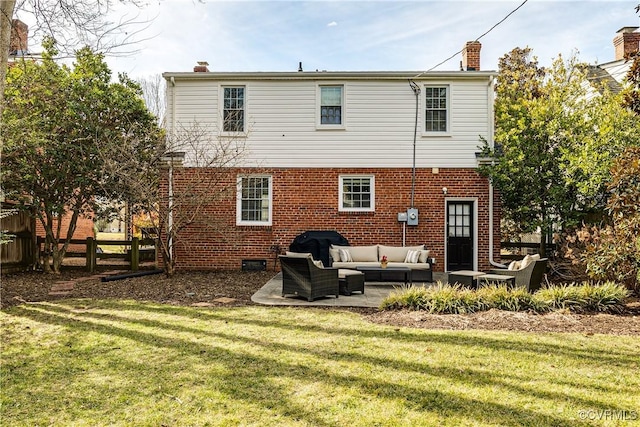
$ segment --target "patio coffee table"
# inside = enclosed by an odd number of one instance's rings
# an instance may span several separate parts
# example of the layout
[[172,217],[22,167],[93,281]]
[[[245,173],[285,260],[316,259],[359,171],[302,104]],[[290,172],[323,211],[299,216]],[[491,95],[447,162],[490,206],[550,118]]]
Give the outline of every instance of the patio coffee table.
[[366,274],[368,272],[377,273],[378,281],[383,281],[383,273],[388,272],[398,272],[403,273],[404,277],[404,283],[407,284],[412,285],[412,270],[407,267],[388,267],[384,268],[377,266],[357,266],[355,270],[361,271]]
[[464,286],[477,287],[477,282],[478,278],[486,274],[483,272],[467,270],[461,270],[459,271],[453,271],[448,273],[448,283],[453,284],[458,283]]

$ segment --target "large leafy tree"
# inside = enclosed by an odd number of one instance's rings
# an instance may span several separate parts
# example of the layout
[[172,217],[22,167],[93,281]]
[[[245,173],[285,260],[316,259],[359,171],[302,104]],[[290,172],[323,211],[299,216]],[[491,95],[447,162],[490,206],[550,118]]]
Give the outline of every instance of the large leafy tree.
[[122,18],[114,22],[109,20],[109,13],[113,11],[113,5],[119,3],[127,3],[140,7],[145,3],[137,0],[4,0],[0,0],[0,115],[2,115],[4,90],[13,18],[20,18],[33,22],[30,28],[30,35],[38,40],[47,37],[57,40],[58,46],[67,57],[72,56],[74,51],[83,46],[91,46],[93,50],[116,55],[131,54],[138,34],[146,24],[134,18]]
[[573,55],[568,60],[558,57],[549,69],[540,68],[529,47],[525,49],[516,48],[500,59],[498,81],[496,87],[495,117],[496,123],[495,150],[485,142],[484,153],[495,158],[494,165],[482,167],[481,172],[489,177],[502,196],[505,219],[517,225],[517,231],[524,232],[542,231],[541,250],[544,254],[545,238],[552,230],[579,223],[588,213],[603,212],[607,198],[607,185],[610,178],[609,169],[614,159],[623,151],[624,147],[638,143],[640,132],[637,119],[620,104],[620,97],[603,90],[602,95],[592,87],[587,77],[587,67]]
[[[42,63],[26,61],[9,69],[5,94],[6,106],[3,112],[3,154],[2,185],[6,198],[19,202],[18,208],[30,211],[42,224],[46,232],[46,250],[53,257],[52,268],[58,272],[79,217],[83,215],[90,215],[98,209],[97,201],[102,198],[120,200],[129,192],[122,180],[105,172],[104,157],[100,155],[104,147],[112,147],[112,161],[126,161],[125,156],[137,156],[141,162],[150,161],[161,145],[161,132],[154,117],[146,108],[142,99],[140,87],[124,75],[120,75],[117,84],[111,81],[111,73],[102,56],[86,48],[79,50],[72,68],[60,65],[53,60],[57,52],[53,43],[50,39],[45,43]],[[69,215],[69,228],[63,231],[61,217]],[[49,258],[44,261],[45,269],[49,269]]]

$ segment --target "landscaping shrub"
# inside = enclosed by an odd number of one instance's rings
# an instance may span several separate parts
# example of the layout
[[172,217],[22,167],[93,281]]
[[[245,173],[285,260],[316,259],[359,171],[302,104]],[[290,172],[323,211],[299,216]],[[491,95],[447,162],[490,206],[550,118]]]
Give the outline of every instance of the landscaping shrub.
[[460,285],[443,284],[442,282],[437,282],[434,286],[428,287],[403,287],[391,293],[388,297],[384,299],[381,305],[381,310],[398,309],[405,308],[415,310],[424,310],[431,313],[454,314],[459,314],[472,313],[482,308],[477,294],[472,290],[460,287]]
[[488,308],[494,308],[507,311],[526,311],[531,310],[539,312],[546,311],[546,305],[543,304],[524,288],[520,287],[511,289],[502,283],[501,285],[492,285],[480,288],[477,293],[484,306]]
[[561,309],[566,309],[577,312],[621,312],[623,309],[623,302],[625,298],[629,296],[630,292],[622,285],[610,281],[599,284],[592,284],[586,282],[580,285],[574,284],[556,285],[536,291],[535,297],[548,305],[550,309],[554,310]]
[[640,293],[640,147],[631,146],[626,148],[614,163],[611,169],[611,181],[607,187],[610,194],[606,210],[609,216],[607,225],[592,225],[565,232],[558,240],[562,258],[570,262],[571,273],[578,271],[585,272],[591,279],[623,283],[629,289]]
[[554,310],[569,310],[575,312],[602,312],[619,313],[623,311],[623,303],[630,293],[624,286],[613,282],[606,282],[602,284],[593,284],[589,283],[553,285],[539,290],[533,294],[521,287],[509,288],[504,285],[493,285],[474,290],[456,285],[438,283],[430,287],[403,287],[391,293],[381,304],[381,310],[404,309],[421,310],[437,314],[465,314],[494,308],[507,311],[530,311],[542,313]]
[[406,308],[415,310],[424,309],[424,305],[427,298],[428,290],[429,288],[409,286],[403,286],[391,293],[382,301],[380,309],[384,310],[399,309]]

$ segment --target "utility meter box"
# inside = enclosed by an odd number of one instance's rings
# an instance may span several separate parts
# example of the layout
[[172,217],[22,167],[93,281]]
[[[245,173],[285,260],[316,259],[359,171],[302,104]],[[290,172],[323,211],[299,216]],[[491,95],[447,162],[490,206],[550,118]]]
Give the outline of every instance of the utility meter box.
[[412,225],[417,226],[418,224],[418,209],[411,208],[407,210],[407,217],[408,215],[407,221],[407,225]]
[[398,222],[407,222],[408,216],[407,212],[399,212],[397,216]]

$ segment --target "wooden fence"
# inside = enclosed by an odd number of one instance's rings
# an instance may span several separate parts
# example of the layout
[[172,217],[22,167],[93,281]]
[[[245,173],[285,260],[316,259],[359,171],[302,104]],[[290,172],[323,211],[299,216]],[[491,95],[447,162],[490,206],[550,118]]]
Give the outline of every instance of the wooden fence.
[[[87,271],[92,272],[95,270],[98,259],[122,259],[129,262],[131,271],[138,271],[141,260],[150,259],[155,260],[155,241],[152,239],[140,239],[136,237],[130,240],[96,240],[89,236],[86,240],[76,239],[71,239],[70,244],[86,245],[86,252],[67,252],[66,257],[85,257]],[[103,246],[123,246],[131,248],[123,253],[107,253],[98,251],[98,245]],[[43,254],[42,246],[44,243],[44,238],[38,237],[37,241],[38,253]],[[153,246],[152,250],[141,249],[141,246]]]
[[[520,260],[526,254],[522,253],[522,249],[534,249],[534,253],[538,253],[540,248],[540,243],[518,242],[511,242],[501,241],[501,249],[518,249],[517,253],[511,254],[507,254],[503,253],[500,255],[501,259],[508,260]],[[554,252],[556,248],[556,244],[546,244],[546,251],[547,257],[551,256]]]

